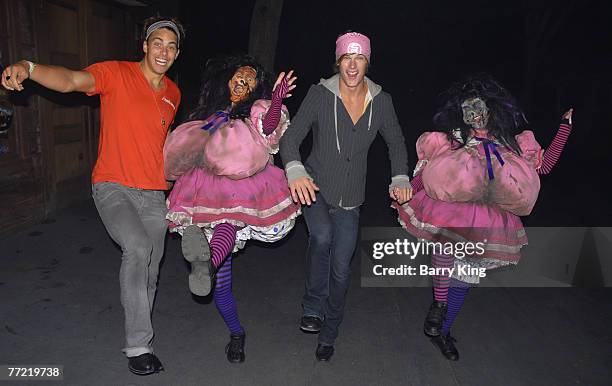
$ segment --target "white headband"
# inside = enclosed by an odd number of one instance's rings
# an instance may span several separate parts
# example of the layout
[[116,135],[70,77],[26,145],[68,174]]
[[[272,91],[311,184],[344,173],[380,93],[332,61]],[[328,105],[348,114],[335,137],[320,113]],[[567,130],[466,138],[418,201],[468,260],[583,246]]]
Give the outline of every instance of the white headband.
[[175,23],[169,20],[162,20],[154,23],[149,26],[146,31],[145,40],[148,40],[149,36],[156,30],[160,28],[167,27],[173,30],[175,33],[177,37],[177,46],[180,45],[180,36],[179,29]]

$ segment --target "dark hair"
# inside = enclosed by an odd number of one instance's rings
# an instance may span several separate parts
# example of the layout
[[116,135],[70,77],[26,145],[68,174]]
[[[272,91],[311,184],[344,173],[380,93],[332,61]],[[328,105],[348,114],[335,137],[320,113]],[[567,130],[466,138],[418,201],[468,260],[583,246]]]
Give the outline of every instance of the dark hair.
[[[272,87],[271,76],[253,57],[246,55],[238,55],[236,56],[224,56],[208,60],[206,64],[202,78],[202,83],[198,105],[189,115],[188,120],[202,120],[207,118],[212,114],[218,111],[229,109],[229,116],[233,119],[237,118],[242,119],[250,116],[250,111],[253,103],[259,99],[270,99]],[[235,104],[232,108],[230,100],[230,95],[228,83],[238,69],[244,66],[249,66],[255,69],[257,73],[256,79],[258,84],[255,89],[251,91],[247,99]]]
[[[349,55],[351,54],[344,54],[334,63],[333,67],[333,71],[335,74],[339,73],[339,67],[340,63],[345,56]],[[371,66],[369,61],[367,61],[367,63],[365,72],[366,76],[369,72]]]
[[[179,31],[180,36],[178,36],[178,40],[181,41],[185,38],[185,29],[178,19],[173,17],[166,17],[157,15],[148,18],[143,21],[143,28],[141,32],[141,39],[142,41],[146,40],[146,33],[148,28],[154,23],[165,20],[173,22],[177,27]],[[175,33],[175,31],[167,27],[160,27],[170,31]]]
[[[512,95],[491,76],[485,73],[479,73],[468,77],[462,81],[455,83],[441,95],[444,101],[442,106],[434,116],[433,121],[438,129],[446,132],[450,141],[459,148],[465,145],[470,134],[472,128],[464,123],[461,105],[465,100],[478,97],[484,100],[489,110],[488,132],[509,149],[520,155],[520,149],[514,135],[518,134],[528,123],[523,112]],[[457,141],[453,134],[455,129],[460,129],[462,142]]]
[[[348,54],[344,54],[334,62],[333,66],[333,70],[334,74],[340,73],[339,72],[339,66],[341,61],[345,55],[350,55]],[[357,32],[349,29],[337,35],[336,39],[348,33]],[[368,75],[370,67],[370,63],[368,59],[365,73]]]

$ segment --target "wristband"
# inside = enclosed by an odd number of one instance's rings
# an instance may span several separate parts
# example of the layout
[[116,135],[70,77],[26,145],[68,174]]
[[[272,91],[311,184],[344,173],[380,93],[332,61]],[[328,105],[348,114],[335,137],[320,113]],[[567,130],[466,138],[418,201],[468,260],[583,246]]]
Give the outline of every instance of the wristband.
[[30,77],[36,67],[36,64],[31,61],[26,60],[25,62],[28,64],[28,70]]

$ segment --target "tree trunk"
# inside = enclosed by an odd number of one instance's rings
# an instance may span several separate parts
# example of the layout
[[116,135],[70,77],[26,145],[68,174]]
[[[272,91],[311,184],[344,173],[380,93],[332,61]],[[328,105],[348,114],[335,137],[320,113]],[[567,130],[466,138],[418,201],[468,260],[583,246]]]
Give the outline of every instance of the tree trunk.
[[541,64],[546,57],[550,54],[552,42],[563,26],[567,22],[571,19],[572,12],[574,12],[577,2],[573,1],[566,1],[559,4],[543,6],[536,3],[536,5],[530,4],[526,18],[525,23],[526,48],[523,96],[523,105],[528,112],[533,108],[532,104],[536,87],[538,83],[542,83],[547,81],[547,71],[541,68]]
[[257,0],[254,7],[252,17],[250,29],[249,54],[253,56],[263,65],[265,69],[272,72],[274,67],[275,55],[278,37],[278,33],[283,4],[283,0]]

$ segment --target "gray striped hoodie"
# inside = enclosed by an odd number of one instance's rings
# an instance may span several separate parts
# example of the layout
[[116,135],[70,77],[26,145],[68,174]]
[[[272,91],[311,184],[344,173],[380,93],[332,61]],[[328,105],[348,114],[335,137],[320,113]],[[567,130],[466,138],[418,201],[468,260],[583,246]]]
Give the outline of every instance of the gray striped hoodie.
[[[320,84],[312,86],[280,142],[280,153],[289,182],[305,176],[314,180],[326,202],[333,206],[354,207],[361,205],[364,201],[368,151],[377,133],[380,132],[388,147],[393,178],[390,187],[410,187],[407,164],[407,155],[404,138],[389,94],[383,91],[381,87],[366,77],[367,86],[372,98],[364,113],[354,125],[341,100],[339,89],[339,74],[327,79],[321,79]],[[299,149],[301,143],[310,130],[313,130],[313,144],[311,153],[302,165]]]

